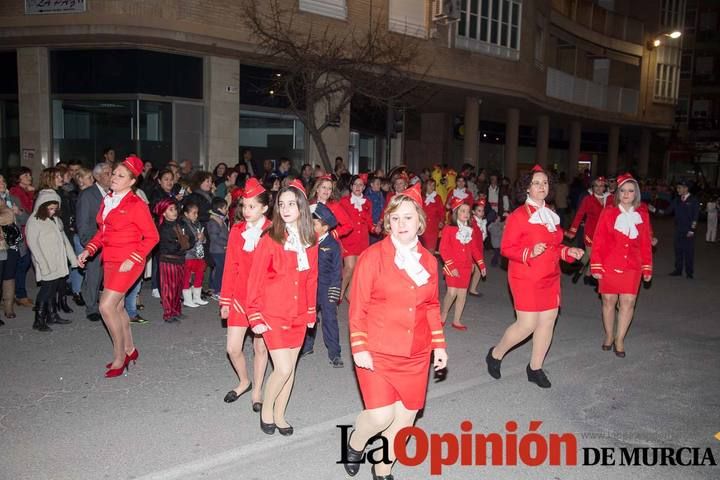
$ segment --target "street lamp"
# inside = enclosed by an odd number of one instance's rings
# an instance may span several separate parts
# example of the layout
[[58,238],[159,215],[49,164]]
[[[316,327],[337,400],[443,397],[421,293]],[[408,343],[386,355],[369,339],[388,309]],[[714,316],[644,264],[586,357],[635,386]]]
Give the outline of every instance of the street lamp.
[[648,42],[647,48],[651,50],[658,47],[662,45],[663,41],[662,42],[662,37],[667,37],[671,39],[677,39],[682,36],[682,32],[676,30],[671,32],[664,32],[657,35],[659,36],[652,41],[653,42]]

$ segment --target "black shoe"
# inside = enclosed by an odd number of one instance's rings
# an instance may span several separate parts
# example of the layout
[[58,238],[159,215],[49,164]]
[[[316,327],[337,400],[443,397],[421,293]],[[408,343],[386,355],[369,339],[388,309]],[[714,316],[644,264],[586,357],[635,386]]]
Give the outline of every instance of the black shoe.
[[330,364],[331,364],[333,368],[342,368],[344,367],[344,363],[339,355],[330,360]]
[[260,427],[261,429],[265,434],[272,435],[274,434],[277,427],[275,423],[267,423],[263,422],[261,415],[260,418]]
[[301,352],[300,356],[301,358],[306,356],[311,355],[315,352],[313,351],[315,350],[311,349],[310,350],[302,352]]
[[67,319],[60,317],[57,311],[58,306],[56,302],[50,301],[49,303],[50,305],[49,312],[47,316],[48,318],[47,323],[64,324],[68,324],[72,323],[72,320]]
[[677,270],[675,270],[668,275],[670,276],[681,276],[682,274],[682,272]]
[[257,413],[261,411],[262,409],[262,402],[253,402],[252,407],[253,412]]
[[281,435],[286,436],[290,436],[294,433],[294,429],[291,425],[287,427],[277,427],[277,430]]
[[373,465],[371,469],[372,476],[373,480],[394,480],[394,476],[391,474],[386,475],[382,475],[380,476],[375,474],[375,465]]
[[165,320],[165,323],[173,324],[177,324],[181,323],[179,318],[177,317],[172,317],[170,318]]
[[252,389],[252,383],[250,383],[247,388],[240,393],[239,394],[234,390],[229,391],[224,398],[224,402],[227,403],[231,403],[235,402],[238,398]]
[[86,303],[83,298],[81,293],[74,293],[73,296],[73,300],[76,305],[81,307],[86,305]]
[[346,449],[345,456],[347,462],[343,464],[344,468],[348,475],[355,476],[358,472],[360,468],[361,463],[364,452],[354,450],[350,445],[350,440],[354,431],[354,429],[348,438],[347,451]]
[[129,322],[136,324],[142,324],[149,323],[149,320],[146,319],[139,315],[137,315],[129,320],[131,321]]
[[49,332],[53,330],[47,325],[47,311],[44,307],[42,308],[38,308],[35,313],[35,317],[34,322],[32,328],[37,330],[41,332]]
[[65,313],[69,314],[74,312],[74,310],[70,308],[70,307],[67,302],[67,296],[64,294],[58,294],[57,300],[58,308],[64,313]]
[[526,368],[527,375],[528,381],[536,384],[542,388],[550,388],[551,384],[547,377],[542,369],[534,370],[531,369],[529,363]]
[[102,320],[102,316],[98,313],[94,313],[87,315],[87,319],[92,322],[96,322]]
[[493,378],[497,379],[501,379],[501,364],[502,360],[495,359],[492,355],[494,348],[495,347],[491,347],[486,357],[486,360],[488,372]]
[[0,320],[0,326],[6,325],[5,324],[5,323],[1,318]]
[[688,273],[686,276],[687,276],[687,279],[691,279],[691,281],[694,277],[693,274]]

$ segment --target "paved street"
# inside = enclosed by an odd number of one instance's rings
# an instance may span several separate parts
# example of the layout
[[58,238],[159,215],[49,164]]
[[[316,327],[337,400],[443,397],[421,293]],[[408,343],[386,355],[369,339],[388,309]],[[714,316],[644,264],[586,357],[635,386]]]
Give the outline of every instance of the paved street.
[[[347,305],[341,306],[341,330],[346,368],[331,369],[319,337],[314,355],[301,359],[287,420],[297,428],[293,437],[265,436],[258,427],[258,415],[251,411],[249,394],[232,404],[223,404],[223,396],[237,383],[225,354],[225,336],[215,304],[185,312],[189,316],[178,326],[161,322],[161,306],[144,288],[145,315],[153,322],[132,327],[141,358],[125,377],[105,380],[103,365],[110,360],[111,344],[101,324],[88,322],[77,307],[70,326],[56,326],[50,335],[33,331],[30,309],[18,309],[19,316],[0,329],[0,479],[295,479],[345,479],[343,467],[335,464],[340,454],[340,435],[336,425],[352,423],[361,406],[347,346]],[[488,281],[481,284],[483,298],[469,298],[465,316],[467,333],[447,328],[450,360],[447,380],[430,384],[426,410],[417,424],[427,432],[460,434],[460,422],[470,419],[475,433],[505,433],[505,422],[518,421],[518,439],[527,432],[529,420],[542,420],[541,435],[570,432],[576,435],[579,447],[712,447],[716,462],[720,462],[720,442],[712,437],[720,430],[720,315],[720,246],[704,243],[704,224],[698,234],[696,280],[667,277],[672,268],[671,220],[663,219],[654,222],[659,241],[652,289],[641,290],[635,319],[626,342],[627,358],[621,359],[599,349],[603,338],[599,302],[592,289],[563,279],[563,308],[545,367],[554,386],[544,391],[527,382],[524,371],[530,355],[529,343],[511,352],[503,363],[503,380],[495,381],[486,374],[484,356],[513,318],[503,270],[490,268]],[[453,466],[443,470],[443,479],[585,479],[605,478],[670,479],[720,478],[720,467],[555,467]],[[396,466],[397,479],[430,479],[428,461],[416,467]],[[370,479],[369,467],[364,465],[356,478]]]

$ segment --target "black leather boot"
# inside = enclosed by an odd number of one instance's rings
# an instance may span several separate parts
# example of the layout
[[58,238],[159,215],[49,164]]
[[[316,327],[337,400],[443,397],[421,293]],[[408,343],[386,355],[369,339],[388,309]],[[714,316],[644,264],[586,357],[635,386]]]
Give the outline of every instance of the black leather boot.
[[384,475],[376,475],[375,472],[375,466],[374,464],[371,470],[373,480],[394,480],[394,476],[392,474]]
[[57,300],[58,306],[61,311],[69,314],[74,312],[72,308],[68,305],[67,301],[67,297],[65,293],[65,288],[58,289]]
[[493,378],[497,379],[501,379],[501,364],[502,360],[495,359],[492,355],[494,348],[495,347],[491,347],[486,357],[486,360],[488,372]]
[[67,324],[72,323],[72,320],[62,318],[58,315],[57,306],[57,302],[50,299],[49,303],[50,307],[47,316],[47,323],[63,324]]
[[354,431],[349,435],[346,453],[345,457],[347,458],[348,462],[343,464],[345,470],[349,476],[355,476],[359,471],[364,451],[357,451],[353,449],[350,445],[350,440]]
[[534,383],[542,388],[550,388],[551,384],[547,377],[542,369],[533,370],[528,363],[526,369],[528,381]]
[[47,310],[44,304],[36,308],[34,322],[32,328],[42,332],[48,332],[53,330],[47,325]]

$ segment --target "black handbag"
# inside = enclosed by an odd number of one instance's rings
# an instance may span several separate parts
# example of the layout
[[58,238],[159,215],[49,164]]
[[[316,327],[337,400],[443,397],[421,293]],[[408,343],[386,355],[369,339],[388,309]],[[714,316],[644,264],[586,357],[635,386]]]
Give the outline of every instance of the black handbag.
[[3,235],[5,239],[8,246],[13,247],[19,245],[23,238],[20,228],[14,223],[2,226]]

